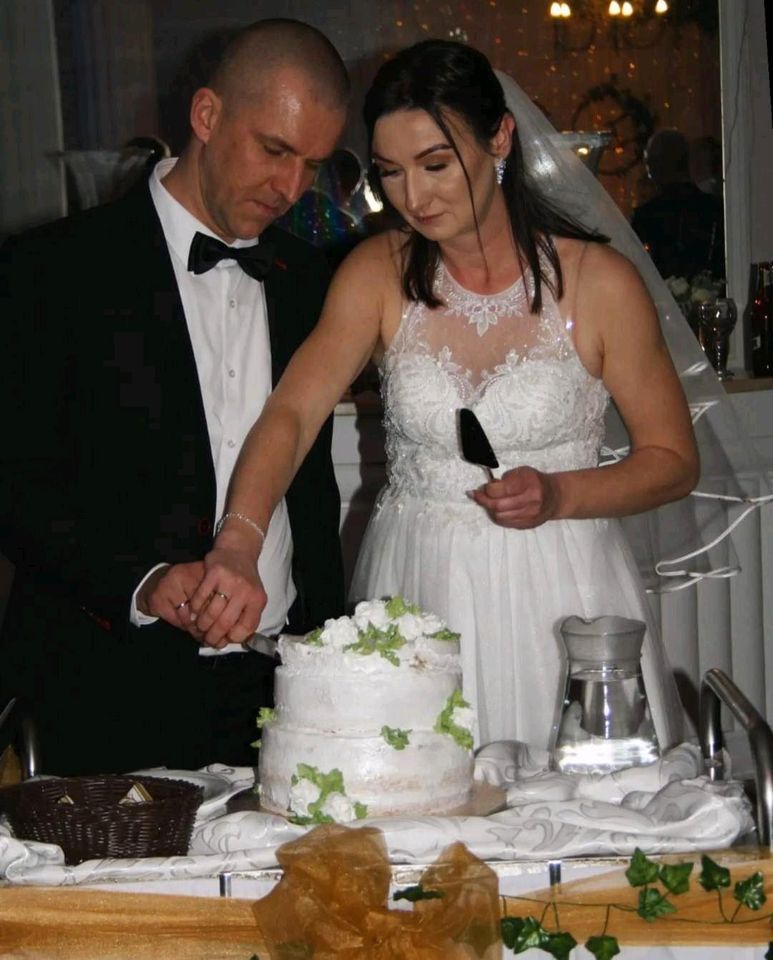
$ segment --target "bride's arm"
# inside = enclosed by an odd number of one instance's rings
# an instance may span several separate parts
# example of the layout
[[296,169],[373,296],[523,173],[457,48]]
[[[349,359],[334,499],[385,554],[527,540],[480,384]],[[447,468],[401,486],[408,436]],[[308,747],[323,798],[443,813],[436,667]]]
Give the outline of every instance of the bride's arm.
[[697,482],[699,462],[688,406],[660,329],[655,308],[640,276],[630,262],[610,248],[593,244],[587,248],[578,283],[575,317],[575,343],[581,360],[591,373],[602,378],[613,399],[630,435],[630,453],[624,460],[610,466],[545,474],[527,467],[514,470],[474,494],[476,500],[488,509],[497,524],[519,528],[535,527],[550,519],[616,517],[641,512],[687,495]]
[[230,482],[224,521],[206,560],[207,573],[190,604],[198,617],[197,626],[206,634],[205,643],[218,647],[228,642],[241,642],[255,631],[267,599],[255,566],[264,542],[261,531],[266,531],[274,509],[284,495],[324,423],[341,396],[373,354],[380,336],[383,301],[383,279],[389,275],[390,264],[388,243],[380,237],[362,243],[343,263],[332,281],[319,322],[295,355],[244,442]]

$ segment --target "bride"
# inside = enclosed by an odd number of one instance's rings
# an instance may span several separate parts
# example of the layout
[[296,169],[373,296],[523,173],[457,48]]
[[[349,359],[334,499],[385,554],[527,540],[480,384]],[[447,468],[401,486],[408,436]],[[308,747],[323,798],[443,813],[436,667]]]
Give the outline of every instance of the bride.
[[[364,106],[375,188],[402,220],[403,227],[366,240],[348,257],[333,280],[322,318],[291,364],[247,440],[234,475],[228,507],[192,606],[211,645],[244,640],[254,630],[265,597],[255,572],[263,531],[318,431],[343,391],[372,357],[380,368],[387,434],[388,478],[365,536],[352,587],[353,599],[398,594],[437,614],[461,634],[465,695],[478,712],[480,742],[513,738],[546,747],[556,707],[562,662],[557,629],[564,616],[618,614],[648,621],[642,668],[662,748],[680,739],[681,710],[661,642],[650,620],[640,577],[618,519],[686,496],[698,480],[698,460],[688,407],[645,285],[631,262],[538,192],[519,141],[518,118],[508,109],[502,85],[484,55],[461,43],[432,40],[407,48],[380,68]],[[456,417],[461,406],[475,410],[501,463],[500,477],[488,481],[482,470],[461,460]],[[611,397],[631,437],[629,454],[610,466],[599,467],[605,412]]]

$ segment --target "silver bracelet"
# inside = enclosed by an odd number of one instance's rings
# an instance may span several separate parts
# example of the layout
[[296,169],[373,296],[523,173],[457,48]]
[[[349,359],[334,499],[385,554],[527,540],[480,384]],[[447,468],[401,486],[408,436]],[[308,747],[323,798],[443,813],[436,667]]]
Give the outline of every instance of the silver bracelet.
[[260,537],[262,543],[265,542],[266,535],[263,529],[252,519],[238,512],[227,512],[221,517],[216,526],[215,531],[215,536],[219,535],[226,520],[231,519],[239,520],[251,527]]

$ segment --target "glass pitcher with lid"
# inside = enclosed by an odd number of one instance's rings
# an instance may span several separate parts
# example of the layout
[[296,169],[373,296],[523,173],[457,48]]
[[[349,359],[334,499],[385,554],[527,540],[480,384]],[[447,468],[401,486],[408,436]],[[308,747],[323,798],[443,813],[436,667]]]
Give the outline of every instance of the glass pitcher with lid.
[[646,625],[640,621],[614,616],[604,616],[593,619],[571,616],[562,622],[560,629],[567,653],[566,679],[553,739],[552,760],[555,769],[565,773],[608,773],[622,768],[647,764],[659,759],[659,749],[641,672],[640,656]]

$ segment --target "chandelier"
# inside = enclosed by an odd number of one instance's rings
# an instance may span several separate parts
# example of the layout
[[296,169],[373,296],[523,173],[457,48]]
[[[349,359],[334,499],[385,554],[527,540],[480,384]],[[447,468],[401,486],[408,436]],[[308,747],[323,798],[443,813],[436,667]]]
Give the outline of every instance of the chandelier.
[[554,24],[554,41],[557,54],[571,52],[588,51],[604,33],[608,33],[614,48],[631,47],[642,48],[652,46],[659,42],[679,0],[562,0],[554,0],[548,4],[548,13]]
[[575,2],[557,2],[550,3],[550,17],[565,19],[571,17],[575,7],[582,14],[587,15],[590,8],[606,6],[606,15],[610,18],[620,17],[625,18],[631,17],[638,13],[651,13],[659,16],[668,13],[669,9],[668,0],[649,0],[649,2],[630,2],[630,0],[609,0],[609,4],[601,3],[592,4],[585,0],[575,0]]

